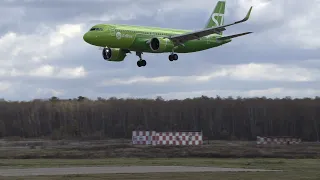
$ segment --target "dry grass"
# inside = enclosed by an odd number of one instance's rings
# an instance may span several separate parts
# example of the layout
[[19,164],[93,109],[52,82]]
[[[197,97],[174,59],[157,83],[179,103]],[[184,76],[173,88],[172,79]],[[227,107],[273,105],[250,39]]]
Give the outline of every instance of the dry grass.
[[72,141],[38,141],[18,141],[2,142],[0,146],[0,159],[17,159],[54,158],[70,159],[89,158],[104,158],[127,157],[161,158],[174,157],[196,157],[219,158],[254,158],[258,157],[279,158],[320,158],[320,143],[305,143],[298,145],[282,145],[258,147],[255,142],[235,141],[212,141],[207,145],[189,147],[187,146],[158,146],[154,147],[150,146],[132,146],[128,140],[123,140],[119,141],[115,140],[103,141],[86,141],[82,142]]
[[267,159],[261,158],[255,159],[239,158],[235,159],[227,158],[108,158],[104,159],[5,159],[1,160],[0,168],[16,168],[47,167],[90,166],[119,166],[117,165],[126,166],[136,165],[175,166],[213,166],[222,167],[241,168],[245,168],[278,169],[290,169],[299,168],[304,165],[309,168],[319,166],[316,168],[320,169],[320,161],[317,159],[285,159],[271,158]]
[[160,179],[182,180],[186,179],[211,180],[211,179],[232,180],[245,180],[249,179],[270,180],[319,180],[320,174],[320,161],[313,159],[287,160],[289,159],[206,159],[193,158],[173,159],[139,159],[133,158],[119,159],[78,160],[52,160],[48,161],[42,160],[6,160],[2,163],[10,163],[11,166],[16,166],[20,164],[25,167],[34,167],[43,166],[50,167],[64,165],[62,166],[73,165],[71,166],[80,165],[183,165],[206,166],[235,167],[250,168],[279,169],[285,170],[282,172],[239,172],[225,173],[221,172],[217,173],[160,173],[138,174],[110,174],[88,175],[76,175],[54,176],[43,176],[21,177],[4,177],[1,179],[16,180],[71,180],[88,180],[113,179],[118,180],[122,179],[126,180],[141,179],[149,179],[153,180]]

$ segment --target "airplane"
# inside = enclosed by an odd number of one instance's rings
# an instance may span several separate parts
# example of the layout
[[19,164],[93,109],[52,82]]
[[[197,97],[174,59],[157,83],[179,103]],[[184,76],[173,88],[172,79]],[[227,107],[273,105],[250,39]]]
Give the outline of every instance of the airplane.
[[142,53],[170,53],[169,58],[170,61],[174,61],[178,60],[178,55],[175,53],[189,53],[201,51],[220,46],[230,42],[234,38],[252,33],[253,32],[248,32],[227,36],[223,36],[223,31],[225,31],[226,27],[245,22],[249,19],[252,9],[252,5],[244,19],[228,24],[224,25],[224,17],[226,1],[220,0],[217,3],[211,15],[206,24],[205,28],[197,31],[152,27],[128,25],[106,24],[99,24],[95,25],[87,32],[83,36],[84,41],[92,45],[102,48],[102,55],[105,61],[120,62],[124,60],[128,53],[134,51],[139,58],[137,62],[137,66],[140,67],[146,66],[146,60],[142,59]]

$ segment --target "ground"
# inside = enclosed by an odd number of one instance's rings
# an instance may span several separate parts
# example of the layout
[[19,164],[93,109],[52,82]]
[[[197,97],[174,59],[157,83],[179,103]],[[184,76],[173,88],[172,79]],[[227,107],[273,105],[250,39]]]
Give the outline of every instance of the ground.
[[225,180],[242,180],[249,179],[272,180],[299,180],[303,179],[307,180],[318,180],[320,176],[320,163],[319,159],[250,159],[244,158],[234,159],[194,158],[175,158],[169,159],[161,158],[157,159],[119,158],[112,158],[110,159],[98,159],[66,160],[41,160],[37,159],[13,160],[3,160],[1,164],[5,164],[5,168],[18,168],[47,167],[56,167],[61,166],[67,167],[74,166],[78,167],[85,166],[103,166],[107,165],[110,166],[123,165],[134,166],[138,165],[143,166],[152,165],[175,166],[179,165],[192,166],[208,166],[223,167],[259,169],[273,169],[284,170],[279,172],[220,172],[180,173],[156,173],[124,174],[110,174],[76,175],[48,176],[7,177],[4,179],[28,180],[34,179],[38,180],[51,179],[80,179],[84,180],[88,179],[108,179],[106,178],[118,179],[195,179],[202,180],[215,178]]
[[236,180],[249,179],[272,180],[300,180],[302,179],[319,180],[320,174],[320,143],[304,143],[300,145],[287,145],[260,147],[256,146],[254,142],[226,141],[211,141],[210,144],[199,147],[157,147],[131,146],[126,140],[90,141],[85,142],[73,141],[37,141],[33,140],[31,141],[0,141],[0,169],[52,167],[66,167],[119,166],[212,166],[217,167],[261,169],[271,169],[284,170],[280,172],[219,172],[181,173],[115,174],[72,175],[9,177],[5,177],[5,179],[27,180],[58,179],[75,179],[79,180],[96,179],[179,179],[196,179],[200,180],[209,179]]
[[320,158],[320,143],[303,143],[299,145],[295,145],[257,146],[255,141],[250,142],[246,141],[212,141],[208,144],[200,146],[170,146],[159,146],[155,147],[151,146],[132,146],[129,140],[111,140],[89,141],[61,140],[62,141],[40,140],[16,141],[6,141],[2,140],[0,143],[0,159],[16,159],[59,158],[68,159],[99,158],[130,157],[149,158],[160,157],[164,158],[169,157],[197,157],[220,158],[237,158],[241,157],[246,158],[267,157],[271,158]]

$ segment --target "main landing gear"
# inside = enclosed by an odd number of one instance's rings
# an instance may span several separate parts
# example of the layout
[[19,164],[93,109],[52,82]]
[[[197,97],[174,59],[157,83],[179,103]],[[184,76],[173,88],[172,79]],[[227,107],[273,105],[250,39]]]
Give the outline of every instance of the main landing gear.
[[172,52],[169,56],[169,60],[171,61],[175,61],[178,60],[178,55],[173,53]]
[[[136,52],[136,54],[139,58],[139,60],[137,62],[137,66],[140,67],[146,66],[147,63],[145,59],[144,61],[142,58],[142,52]],[[168,58],[169,58],[170,61],[174,61],[178,60],[178,55],[174,53],[171,53]]]
[[137,66],[139,67],[146,66],[146,64],[147,64],[145,60],[142,59],[142,52],[136,52],[136,55],[140,58],[137,62]]

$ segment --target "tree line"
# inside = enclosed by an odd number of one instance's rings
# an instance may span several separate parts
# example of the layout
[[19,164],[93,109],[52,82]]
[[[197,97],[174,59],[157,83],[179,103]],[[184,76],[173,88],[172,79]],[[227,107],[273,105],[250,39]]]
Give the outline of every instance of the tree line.
[[99,98],[92,100],[79,96],[78,98],[72,99],[61,99],[54,97],[47,100],[38,99],[30,101],[8,101],[2,100],[0,103],[0,137],[19,137],[23,138],[48,137],[55,139],[72,138],[102,139],[109,138],[130,138],[133,130],[178,131],[202,131],[204,136],[210,139],[255,140],[257,136],[282,136],[299,137],[306,141],[315,141],[319,140],[320,120],[320,97],[313,98],[295,99],[288,97],[281,99],[269,99],[264,97],[258,98],[232,98],[208,97],[204,96],[196,98],[190,98],[182,100],[165,100],[160,97],[153,99],[126,99],[108,98],[110,99]]

